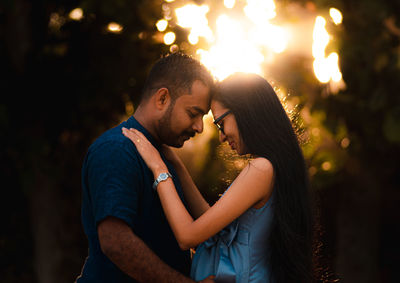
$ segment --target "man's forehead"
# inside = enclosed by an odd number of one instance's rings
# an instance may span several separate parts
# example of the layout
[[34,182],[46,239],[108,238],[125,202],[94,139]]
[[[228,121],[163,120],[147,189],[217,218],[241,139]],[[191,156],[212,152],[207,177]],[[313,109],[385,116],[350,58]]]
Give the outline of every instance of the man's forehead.
[[191,91],[192,92],[184,94],[177,98],[179,100],[187,107],[189,107],[196,111],[201,113],[206,114],[210,108],[211,99],[210,94],[210,88],[199,81],[195,81],[192,86]]
[[210,99],[206,97],[196,97],[192,95],[194,94],[188,94],[184,95],[181,95],[178,99],[182,105],[183,106],[197,112],[204,114],[206,114],[210,108]]

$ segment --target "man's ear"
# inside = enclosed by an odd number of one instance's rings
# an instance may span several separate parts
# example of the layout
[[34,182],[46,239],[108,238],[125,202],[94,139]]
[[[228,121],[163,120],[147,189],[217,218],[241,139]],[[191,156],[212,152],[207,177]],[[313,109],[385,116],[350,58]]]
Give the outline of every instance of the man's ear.
[[158,89],[154,96],[154,100],[156,108],[157,109],[163,111],[161,110],[167,109],[171,101],[171,97],[168,89],[166,88],[161,88],[159,89]]

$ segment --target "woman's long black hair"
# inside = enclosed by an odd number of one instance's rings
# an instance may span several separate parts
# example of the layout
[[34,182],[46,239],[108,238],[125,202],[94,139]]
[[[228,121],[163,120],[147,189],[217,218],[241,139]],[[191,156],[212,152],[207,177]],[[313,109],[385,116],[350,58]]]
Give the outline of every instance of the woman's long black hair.
[[213,99],[230,109],[235,117],[241,137],[249,154],[266,158],[272,163],[275,174],[274,199],[274,217],[269,239],[271,272],[273,282],[281,283],[290,282],[312,282],[312,224],[309,191],[309,184],[307,171],[304,158],[296,135],[290,120],[274,90],[266,80],[259,75],[238,73],[232,75],[220,83]]

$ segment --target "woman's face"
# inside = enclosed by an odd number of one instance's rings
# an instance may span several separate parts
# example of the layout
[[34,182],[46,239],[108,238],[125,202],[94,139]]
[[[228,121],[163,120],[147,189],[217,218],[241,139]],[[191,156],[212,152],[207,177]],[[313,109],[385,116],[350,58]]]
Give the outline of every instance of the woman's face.
[[[238,127],[236,121],[235,117],[231,112],[224,117],[220,121],[219,119],[218,123],[220,130],[220,143],[227,141],[229,144],[232,150],[236,150],[239,155],[245,154],[244,144],[240,136]],[[226,113],[226,112],[230,110],[223,106],[220,102],[213,100],[211,104],[211,110],[215,121],[216,120]]]

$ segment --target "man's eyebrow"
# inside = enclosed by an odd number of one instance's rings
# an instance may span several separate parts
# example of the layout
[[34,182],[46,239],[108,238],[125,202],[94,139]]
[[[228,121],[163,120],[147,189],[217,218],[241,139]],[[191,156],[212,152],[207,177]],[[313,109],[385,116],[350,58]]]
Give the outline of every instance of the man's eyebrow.
[[203,115],[207,114],[206,113],[206,111],[205,111],[199,107],[197,106],[192,106],[191,108],[200,113]]

